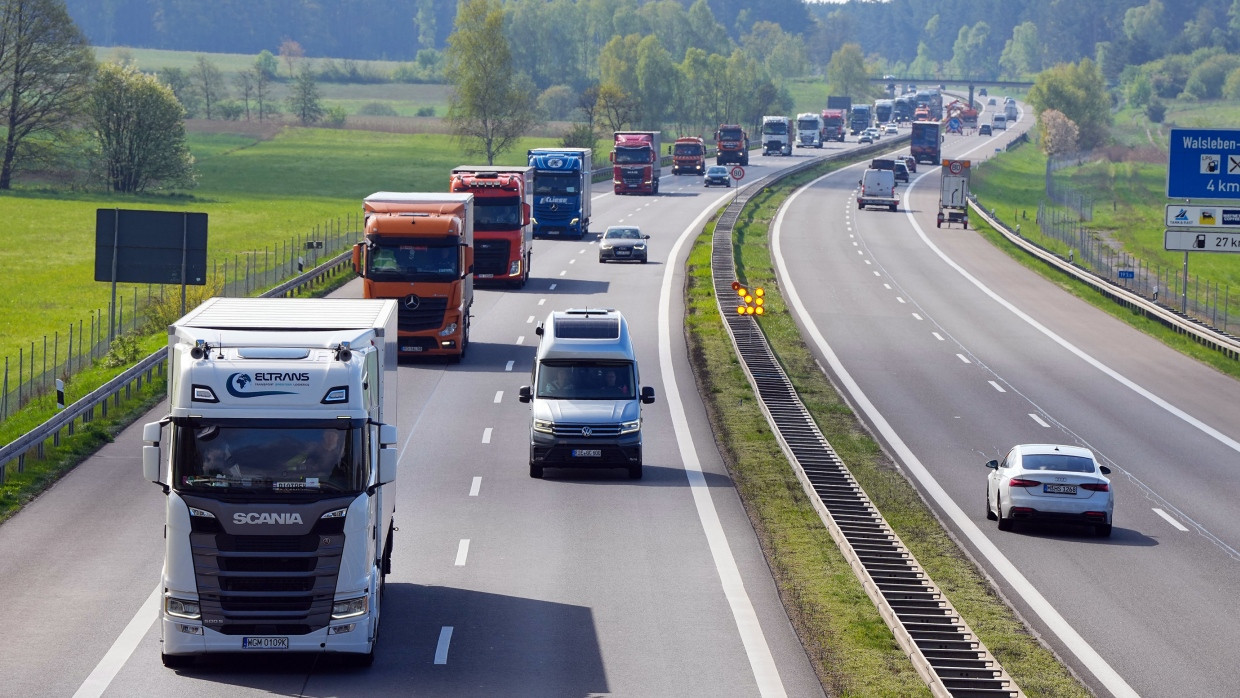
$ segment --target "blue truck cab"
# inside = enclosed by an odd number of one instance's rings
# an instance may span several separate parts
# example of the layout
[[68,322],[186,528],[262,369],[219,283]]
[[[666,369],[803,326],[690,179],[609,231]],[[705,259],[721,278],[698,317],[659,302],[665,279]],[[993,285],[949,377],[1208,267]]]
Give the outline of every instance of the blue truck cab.
[[592,151],[586,148],[536,148],[528,151],[528,165],[534,168],[533,203],[533,237],[564,237],[573,236],[580,239],[588,233],[591,213]]

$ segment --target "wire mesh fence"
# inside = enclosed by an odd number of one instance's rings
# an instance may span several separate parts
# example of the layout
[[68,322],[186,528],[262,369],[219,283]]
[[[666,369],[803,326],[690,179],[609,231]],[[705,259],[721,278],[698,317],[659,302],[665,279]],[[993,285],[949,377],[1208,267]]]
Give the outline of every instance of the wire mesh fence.
[[[179,286],[149,284],[144,287],[135,287],[116,302],[115,315],[112,307],[95,309],[79,321],[18,349],[18,356],[5,356],[0,387],[0,423],[34,400],[55,390],[57,378],[65,381],[108,355],[116,338],[140,332],[147,322],[146,310],[168,301],[168,294],[182,295]],[[361,216],[351,214],[317,224],[312,230],[277,244],[211,261],[211,277],[219,296],[241,297],[255,295],[320,264],[360,240]]]

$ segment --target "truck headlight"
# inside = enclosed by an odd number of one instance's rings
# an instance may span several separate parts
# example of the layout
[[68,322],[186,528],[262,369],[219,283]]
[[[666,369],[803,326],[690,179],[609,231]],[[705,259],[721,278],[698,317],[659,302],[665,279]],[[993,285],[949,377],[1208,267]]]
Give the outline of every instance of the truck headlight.
[[359,616],[365,614],[368,609],[368,596],[362,596],[356,598],[334,601],[332,609],[332,619],[338,619]]
[[620,433],[623,434],[633,433],[639,431],[641,426],[641,420],[639,419],[634,421],[622,422],[620,426]]
[[521,260],[516,260],[511,262],[508,273],[511,277],[519,274],[521,270]]
[[173,597],[165,597],[165,612],[169,615],[181,618],[196,620],[201,618],[201,611],[199,601],[180,599]]
[[550,434],[554,432],[554,422],[550,420],[535,419],[532,423],[533,430],[537,432]]
[[456,322],[452,322],[439,332],[439,336],[444,337],[452,335],[456,333],[458,326]]

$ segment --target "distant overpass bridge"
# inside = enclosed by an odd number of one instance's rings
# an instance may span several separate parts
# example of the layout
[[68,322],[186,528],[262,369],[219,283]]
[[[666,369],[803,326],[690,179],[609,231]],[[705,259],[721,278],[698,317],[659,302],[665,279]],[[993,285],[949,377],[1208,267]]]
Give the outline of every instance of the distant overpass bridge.
[[1035,84],[1030,81],[987,79],[921,77],[888,76],[873,78],[868,79],[872,83],[888,85],[893,84],[938,85],[976,87],[999,87],[1028,89]]

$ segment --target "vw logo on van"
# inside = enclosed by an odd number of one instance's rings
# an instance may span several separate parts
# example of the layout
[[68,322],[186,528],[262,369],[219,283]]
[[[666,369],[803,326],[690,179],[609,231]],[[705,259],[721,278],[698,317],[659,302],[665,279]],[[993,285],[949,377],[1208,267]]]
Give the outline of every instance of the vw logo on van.
[[420,306],[421,300],[416,294],[410,294],[404,298],[404,307],[409,310],[415,310]]
[[581,428],[581,435],[585,437],[590,437],[592,434],[592,430],[590,426],[585,426]]

